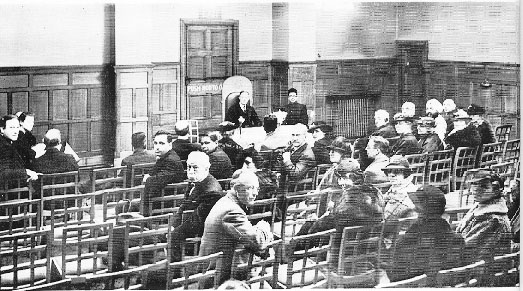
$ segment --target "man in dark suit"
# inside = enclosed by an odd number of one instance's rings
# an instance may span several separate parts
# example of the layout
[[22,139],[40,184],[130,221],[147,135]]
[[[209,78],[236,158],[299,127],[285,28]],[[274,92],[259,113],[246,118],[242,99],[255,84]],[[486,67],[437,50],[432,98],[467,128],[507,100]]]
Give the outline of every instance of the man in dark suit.
[[33,165],[34,170],[45,174],[60,173],[78,170],[78,165],[76,161],[73,156],[60,151],[59,148],[61,148],[61,135],[59,129],[51,129],[47,131],[44,137],[44,143],[46,147],[46,151],[43,155],[36,159]]
[[392,147],[391,151],[391,155],[407,155],[420,153],[421,149],[416,138],[412,132],[412,119],[403,115],[402,113],[397,113],[394,117],[396,132],[400,135],[398,140],[396,142]]
[[24,163],[13,144],[18,138],[20,125],[18,119],[15,115],[5,115],[0,120],[0,181],[7,181],[17,179],[38,180],[38,174],[34,171],[25,168]]
[[261,126],[262,124],[256,112],[253,107],[248,104],[250,97],[249,92],[245,91],[241,91],[239,95],[239,101],[235,104],[228,108],[227,115],[226,113],[225,121],[229,121],[235,124],[236,127],[252,127]]
[[329,164],[331,163],[329,155],[329,149],[326,148],[332,144],[332,140],[327,134],[331,133],[333,128],[329,125],[322,121],[316,121],[312,125],[307,132],[312,133],[312,136],[315,141],[312,149],[314,153],[316,160],[317,164]]
[[[187,162],[187,174],[190,185],[181,206],[176,214],[176,223],[172,237],[172,261],[180,261],[182,256],[181,247],[186,238],[200,236],[203,234],[205,221],[209,212],[214,205],[222,196],[222,189],[219,183],[209,172],[210,164],[208,156],[202,152],[196,151],[189,154]],[[194,212],[183,216],[183,211],[190,211]]]
[[[273,236],[268,223],[262,220],[253,226],[248,219],[246,212],[246,208],[254,202],[258,193],[259,184],[257,176],[249,170],[245,169],[239,169],[233,175],[233,179],[231,182],[232,189],[214,205],[206,219],[199,255],[204,256],[219,252],[223,252],[222,267],[222,271],[219,279],[220,283],[230,279],[234,253],[238,245],[242,244],[246,247],[255,251],[259,251],[265,248],[269,242],[273,241]],[[201,287],[212,288],[212,282],[207,282]],[[214,269],[216,266],[209,266],[209,269]],[[244,278],[234,278],[237,279],[246,279]]]
[[298,103],[297,90],[294,88],[290,88],[288,91],[288,103],[285,107],[285,111],[288,113],[283,123],[285,125],[294,125],[300,123],[306,125],[308,124],[308,115],[306,105]]
[[388,139],[391,138],[395,137],[398,135],[394,127],[390,123],[390,117],[389,113],[385,110],[380,109],[376,111],[374,115],[374,119],[377,130],[370,135],[375,136],[381,136]]
[[152,153],[148,152],[146,149],[146,143],[145,145],[146,136],[144,132],[137,132],[132,134],[132,146],[134,150],[132,154],[123,159],[121,163],[122,166],[126,166],[145,163],[149,163],[156,162],[156,156]]
[[145,185],[144,194],[144,216],[149,216],[149,206],[151,202],[151,199],[160,195],[163,188],[168,184],[182,182],[186,177],[181,160],[174,150],[172,150],[172,145],[173,137],[168,131],[160,130],[154,135],[154,148],[157,159],[156,163],[150,174],[146,174],[143,179]]
[[422,117],[417,121],[418,134],[419,138],[418,143],[422,149],[422,153],[431,153],[435,151],[439,151],[444,149],[443,143],[438,135],[434,132],[435,128],[435,120],[431,117]]
[[306,143],[306,139],[307,127],[302,124],[296,124],[292,130],[291,145],[282,153],[283,163],[282,167],[288,178],[291,182],[297,182],[311,169],[316,166],[316,162],[314,153],[310,145]]
[[29,112],[17,112],[18,119],[20,123],[20,129],[18,139],[13,143],[17,149],[23,161],[26,168],[33,169],[32,163],[35,161],[36,152],[31,148],[36,145],[36,139],[32,133],[35,117],[33,113]]
[[218,145],[218,141],[221,140],[221,136],[218,132],[214,131],[202,136],[200,140],[202,145],[202,150],[209,156],[210,164],[210,174],[217,179],[221,179],[230,178],[232,174],[232,164],[230,159],[227,155]]
[[192,151],[196,151],[201,150],[201,145],[198,143],[192,143],[189,139],[189,122],[186,120],[178,120],[175,125],[175,132],[177,136],[177,139],[173,141],[173,148],[180,158],[182,160],[186,161],[188,156]]

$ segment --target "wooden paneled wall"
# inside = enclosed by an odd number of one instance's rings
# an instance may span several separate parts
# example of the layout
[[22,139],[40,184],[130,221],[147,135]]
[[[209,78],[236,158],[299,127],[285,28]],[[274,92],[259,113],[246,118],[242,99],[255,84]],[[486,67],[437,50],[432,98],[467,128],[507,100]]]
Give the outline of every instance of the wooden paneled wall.
[[111,161],[114,150],[114,126],[113,122],[114,114],[114,77],[111,66],[78,66],[56,67],[28,67],[0,68],[0,115],[13,114],[19,111],[30,111],[35,113],[35,125],[33,132],[39,142],[49,128],[58,128],[62,134],[62,139],[66,139],[82,159],[79,165],[100,164]]

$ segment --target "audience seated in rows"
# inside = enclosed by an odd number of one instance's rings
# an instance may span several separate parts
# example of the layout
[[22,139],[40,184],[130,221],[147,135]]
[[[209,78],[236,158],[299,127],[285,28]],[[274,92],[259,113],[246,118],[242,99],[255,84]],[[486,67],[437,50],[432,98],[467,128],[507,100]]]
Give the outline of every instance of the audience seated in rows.
[[383,170],[383,168],[387,166],[389,162],[389,157],[385,154],[389,152],[389,144],[388,140],[383,137],[379,136],[371,136],[367,145],[366,150],[368,157],[373,160],[370,165],[366,168],[364,172],[365,178],[365,182],[371,184],[378,184],[388,182],[389,180],[387,176]]
[[420,147],[416,138],[412,132],[412,118],[407,117],[400,113],[397,113],[394,117],[395,127],[396,131],[399,135],[399,139],[392,146],[391,151],[391,155],[404,155],[415,154],[420,152]]
[[314,153],[317,164],[326,164],[330,163],[329,154],[327,147],[331,144],[332,140],[328,135],[332,132],[333,128],[329,125],[322,121],[314,122],[308,130],[308,133],[311,133],[314,140],[314,145],[313,143],[312,149]]
[[444,149],[443,143],[439,136],[435,132],[435,120],[431,117],[421,117],[417,123],[417,130],[419,138],[418,143],[422,153],[431,153],[435,151],[440,151]]
[[481,137],[477,129],[471,122],[471,118],[463,109],[458,109],[454,117],[454,129],[450,132],[448,134],[444,142],[456,150],[459,147],[478,147],[481,143]]
[[[249,170],[240,169],[233,174],[231,184],[232,189],[213,206],[205,220],[205,225],[203,233],[199,255],[203,256],[219,252],[223,252],[222,269],[220,283],[230,279],[232,263],[235,249],[241,244],[254,251],[259,251],[265,248],[267,244],[273,240],[273,236],[268,222],[261,220],[254,227],[248,219],[245,209],[254,202],[258,193],[258,189],[259,185],[257,176]],[[210,282],[205,287],[209,288],[213,286]],[[212,269],[216,266],[208,266]],[[237,279],[247,279],[245,278],[234,278]]]
[[36,139],[32,132],[34,124],[35,117],[33,113],[29,112],[18,112],[16,115],[20,123],[20,128],[17,140],[13,143],[21,157],[24,162],[24,166],[29,169],[34,169],[32,165],[35,159],[36,152],[31,148],[36,145]]
[[73,156],[60,151],[61,145],[61,132],[57,129],[51,129],[47,131],[44,137],[44,143],[46,147],[44,155],[41,156],[36,159],[33,164],[33,169],[37,172],[45,174],[62,173],[64,172],[77,171],[79,167]]
[[507,215],[508,211],[507,205],[505,200],[502,196],[503,186],[503,180],[497,175],[488,170],[481,170],[476,173],[471,181],[470,190],[476,202],[473,206],[466,214],[461,221],[456,230],[465,240],[466,244],[474,249],[474,259],[477,261],[510,252],[512,234],[511,233],[510,223]]
[[180,120],[175,123],[175,131],[177,138],[173,141],[172,146],[173,150],[177,153],[181,160],[187,160],[188,155],[193,151],[201,150],[201,145],[197,143],[192,143],[189,139],[189,120]]
[[218,131],[213,131],[201,136],[200,135],[200,139],[202,150],[209,156],[210,164],[210,174],[217,179],[223,179],[230,178],[232,173],[232,165],[231,161],[228,156],[218,145],[218,141],[222,138]]
[[144,194],[144,216],[150,216],[149,207],[152,198],[160,196],[163,188],[170,183],[176,183],[184,181],[186,177],[182,163],[179,157],[172,148],[173,136],[167,131],[159,130],[154,137],[154,148],[157,159],[155,165],[150,174],[145,174],[143,180],[145,185]]
[[[210,165],[209,156],[199,151],[195,151],[189,154],[187,162],[187,175],[190,183],[185,194],[185,198],[176,214],[175,227],[172,233],[172,261],[181,261],[182,257],[182,246],[186,238],[203,236],[204,228],[204,223],[210,211],[215,204],[222,196],[222,188],[218,181],[209,173]],[[183,214],[185,211],[193,211],[190,213]]]
[[5,181],[17,179],[28,180],[38,180],[38,173],[26,168],[23,160],[13,143],[18,139],[20,124],[17,117],[14,115],[5,115],[0,120],[0,130],[1,134],[0,139],[0,181]]
[[402,237],[398,240],[391,265],[387,269],[387,275],[391,282],[403,280],[425,274],[434,275],[440,270],[462,266],[472,263],[467,253],[464,239],[453,231],[447,221],[441,217],[445,210],[446,200],[442,191],[435,187],[427,185],[422,187],[416,191],[408,194],[415,206],[415,210],[418,216],[417,218]]
[[416,191],[418,187],[411,183],[411,171],[408,160],[402,156],[396,155],[391,157],[388,165],[383,170],[387,175],[391,184],[391,186],[388,191],[384,195],[384,200],[385,204],[384,209],[384,215],[385,219],[398,219],[408,217],[414,215],[414,203],[409,199],[408,193]]
[[156,162],[156,155],[146,150],[146,134],[143,132],[137,132],[132,134],[131,141],[133,150],[132,154],[124,158],[121,163],[122,166],[127,166],[146,163],[151,163]]

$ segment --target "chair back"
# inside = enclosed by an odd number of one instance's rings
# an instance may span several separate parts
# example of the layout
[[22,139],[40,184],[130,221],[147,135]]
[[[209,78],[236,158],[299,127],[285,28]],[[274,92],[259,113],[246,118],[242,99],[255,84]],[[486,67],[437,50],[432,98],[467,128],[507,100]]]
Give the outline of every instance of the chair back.
[[405,156],[410,164],[410,168],[412,172],[411,176],[413,177],[412,182],[415,185],[423,185],[425,182],[426,171],[428,158],[428,154],[426,153],[422,153],[420,154],[415,154],[407,155]]
[[[219,285],[221,278],[223,252],[213,254],[182,261],[169,263],[167,265],[167,289],[209,289],[213,288],[216,289]],[[175,278],[175,273],[181,274],[181,277]],[[197,283],[197,287],[193,286]]]
[[477,166],[481,168],[485,168],[497,163],[501,161],[502,160],[503,150],[503,143],[501,142],[497,142],[493,143],[487,144],[482,145],[481,149],[481,153],[479,158],[477,162]]
[[494,261],[487,263],[488,276],[488,280],[485,280],[488,284],[489,287],[512,287],[516,286],[519,282],[520,266],[520,250],[514,253],[510,253],[494,257]]
[[293,193],[291,192],[306,191],[310,191],[315,189],[315,177],[317,169],[316,170],[317,166],[315,166],[307,171],[300,179],[296,181],[292,181],[292,179],[288,176],[287,175],[288,192]]
[[27,183],[26,179],[13,179],[6,181],[0,181],[0,202],[6,201],[10,201],[23,199],[27,199],[40,198],[38,197],[33,197],[34,193],[34,189],[31,184]]
[[141,213],[148,213],[149,215],[153,215],[173,213],[177,212],[182,202],[185,198],[185,194],[187,191],[188,186],[188,182],[182,182],[178,183],[174,183],[166,185],[161,191],[160,196],[151,198],[148,204],[143,198],[142,201],[144,212]]
[[22,232],[35,231],[40,230],[41,224],[41,199],[35,199],[33,200],[20,200],[0,202],[0,236]]
[[314,177],[314,189],[316,189],[319,185],[323,178],[325,174],[332,166],[332,164],[321,164],[316,167],[316,171]]
[[317,216],[322,199],[330,193],[326,192],[320,192],[315,191],[311,192],[304,192],[288,193],[286,200],[286,205],[282,221],[281,222],[281,229],[278,229],[282,239],[294,237],[302,226],[307,222],[312,222],[311,216]]
[[97,190],[115,188],[121,188],[126,186],[126,182],[127,176],[124,172],[127,170],[127,166],[120,166],[118,167],[113,167],[105,168],[93,169],[89,172],[91,184],[91,192],[95,192]]
[[152,163],[145,163],[139,164],[129,165],[127,171],[127,175],[126,179],[127,187],[133,187],[142,184],[143,178],[145,174],[149,174],[150,172],[154,167],[156,163],[154,162],[150,162]]
[[482,278],[485,272],[485,261],[481,261],[477,262],[461,267],[454,268],[446,270],[440,270],[436,275],[435,282],[437,287],[480,287],[482,284]]
[[387,283],[377,285],[375,288],[417,288],[426,287],[427,285],[427,277],[426,273],[415,277],[399,281],[398,281]]
[[119,188],[109,189],[97,191],[93,194],[96,196],[96,212],[97,216],[95,218],[95,222],[106,222],[116,220],[118,214],[122,212],[127,212],[131,210],[122,209],[118,209],[119,205],[122,205],[122,201],[129,201],[131,205],[136,204],[140,204],[141,197],[143,197],[144,185],[139,185],[134,187],[128,188]]
[[477,155],[478,148],[466,147],[457,147],[453,162],[451,179],[452,183],[452,190],[454,191],[458,190],[460,186],[463,181],[463,176],[466,171],[470,169],[475,169],[475,163]]
[[441,189],[445,193],[450,192],[451,184],[451,175],[453,154],[454,154],[453,150],[446,150],[442,151],[436,151],[430,154],[428,158],[428,162],[427,169],[428,184],[432,185]]
[[463,207],[474,203],[474,198],[469,196],[472,196],[472,193],[470,191],[471,187],[471,183],[470,182],[476,174],[479,171],[483,169],[479,169],[477,168],[475,169],[470,169],[465,171],[462,177],[462,182],[458,191],[459,195],[459,207]]
[[249,206],[249,212],[247,216],[249,221],[254,225],[259,221],[263,220],[269,223],[271,228],[270,227],[271,232],[274,232],[274,226],[276,215],[276,210],[277,198],[269,198],[267,199],[255,200],[253,204]]
[[335,229],[329,230],[307,235],[292,237],[286,247],[284,256],[288,264],[280,265],[278,273],[278,283],[279,287],[288,288],[325,288],[329,278],[331,248],[334,237]]
[[256,254],[242,247],[240,249],[236,249],[233,258],[231,273],[231,278],[235,278],[242,279],[246,277],[245,283],[252,289],[277,288],[277,283],[280,258],[281,258],[282,240],[275,240],[268,244],[266,248],[262,252]]
[[51,247],[45,244],[52,239],[52,235],[50,231],[38,230],[40,231],[31,231],[23,233],[9,234],[0,236],[0,245],[2,249],[1,256],[0,281],[0,287],[13,290],[35,286],[51,282],[51,262],[50,255]]
[[513,140],[508,140],[505,144],[505,146],[503,150],[503,161],[508,162],[519,163],[520,149],[520,139],[517,139]]
[[199,124],[198,120],[187,120],[189,123],[189,134],[188,132],[189,141],[192,143],[199,143]]
[[33,183],[33,187],[35,191],[39,191],[39,197],[43,197],[59,195],[76,194],[80,193],[79,188],[80,175],[78,171],[74,171],[70,172],[51,174],[46,174],[40,175],[38,180]]
[[509,124],[505,125],[497,126],[495,130],[495,135],[498,142],[503,142],[509,140],[510,134],[512,127],[512,125],[507,125]]
[[[44,226],[49,227],[53,231],[58,228],[73,225],[91,224],[94,223],[95,213],[95,199],[96,195],[93,193],[89,193],[85,194],[73,194],[44,197],[42,200],[43,207],[42,214],[42,218]],[[53,234],[56,238],[58,234]]]

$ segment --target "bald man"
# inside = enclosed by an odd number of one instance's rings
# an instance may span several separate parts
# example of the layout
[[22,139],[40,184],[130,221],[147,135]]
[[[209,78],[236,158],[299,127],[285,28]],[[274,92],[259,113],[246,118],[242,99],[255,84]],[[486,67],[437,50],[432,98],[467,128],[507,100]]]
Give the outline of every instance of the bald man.
[[46,151],[43,155],[37,158],[34,162],[33,167],[35,171],[41,173],[45,174],[60,173],[78,170],[78,165],[75,159],[72,155],[60,151],[61,145],[61,132],[57,129],[51,129],[47,131],[44,137],[44,142]]
[[292,181],[299,181],[308,171],[316,166],[315,156],[311,146],[306,142],[307,126],[303,124],[299,123],[293,126],[290,146],[282,154],[283,168],[288,178]]

